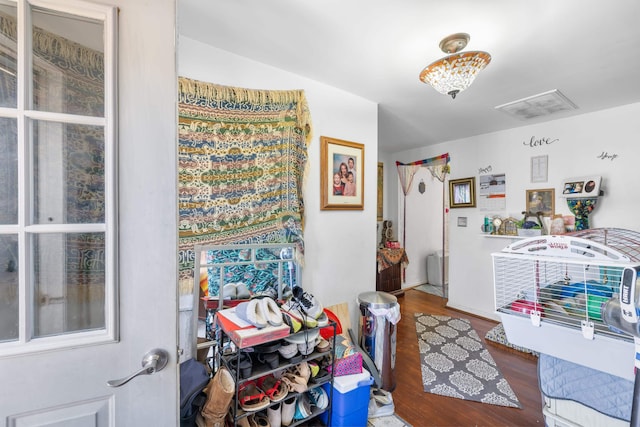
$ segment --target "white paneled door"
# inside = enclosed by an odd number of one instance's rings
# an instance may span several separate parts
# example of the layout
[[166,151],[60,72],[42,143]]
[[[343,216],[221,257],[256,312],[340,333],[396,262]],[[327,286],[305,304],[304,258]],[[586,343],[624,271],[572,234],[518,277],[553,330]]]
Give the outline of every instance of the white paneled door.
[[100,426],[178,426],[177,269],[176,7],[175,0],[0,0],[0,383],[0,425],[85,427]]

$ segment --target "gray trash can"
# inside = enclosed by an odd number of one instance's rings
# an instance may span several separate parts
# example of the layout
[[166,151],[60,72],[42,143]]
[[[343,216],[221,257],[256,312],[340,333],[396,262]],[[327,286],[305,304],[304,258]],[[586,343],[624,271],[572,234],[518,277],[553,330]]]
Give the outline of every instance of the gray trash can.
[[367,292],[359,295],[357,299],[360,311],[360,319],[359,323],[360,331],[360,347],[366,351],[374,362],[380,376],[382,384],[380,388],[391,392],[396,388],[395,369],[396,347],[396,325],[400,318],[399,307],[396,297],[386,292]]

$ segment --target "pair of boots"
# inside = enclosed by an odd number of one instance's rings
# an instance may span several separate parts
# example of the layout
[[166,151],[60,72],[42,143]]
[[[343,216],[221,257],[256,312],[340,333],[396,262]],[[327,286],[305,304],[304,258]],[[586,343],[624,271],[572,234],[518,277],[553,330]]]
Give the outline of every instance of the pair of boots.
[[214,376],[209,382],[203,391],[207,394],[207,399],[201,411],[196,418],[196,425],[199,427],[225,427],[225,419],[230,407],[232,399],[235,393],[235,382],[233,377],[225,367],[220,367]]

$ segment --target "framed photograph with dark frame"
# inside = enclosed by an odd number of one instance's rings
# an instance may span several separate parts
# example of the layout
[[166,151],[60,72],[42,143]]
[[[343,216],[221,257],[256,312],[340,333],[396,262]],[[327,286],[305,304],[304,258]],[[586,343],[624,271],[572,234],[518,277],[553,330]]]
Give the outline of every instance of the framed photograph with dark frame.
[[449,200],[450,208],[461,208],[476,207],[475,181],[475,177],[468,177],[470,178],[456,179],[449,180]]
[[547,189],[536,189],[526,190],[526,208],[527,212],[534,214],[541,212],[543,216],[553,216],[555,212],[554,210],[555,204],[555,188],[549,188]]
[[320,181],[321,189],[321,210],[364,210],[364,145],[358,143],[322,136],[320,137],[321,147]]

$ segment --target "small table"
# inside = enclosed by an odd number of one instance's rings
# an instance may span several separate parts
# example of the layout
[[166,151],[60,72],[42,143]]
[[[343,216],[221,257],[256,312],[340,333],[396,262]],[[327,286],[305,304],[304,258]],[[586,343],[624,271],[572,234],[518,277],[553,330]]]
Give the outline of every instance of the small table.
[[402,273],[402,269],[408,265],[409,261],[404,248],[384,248],[377,251],[376,262],[377,267],[376,272],[376,290],[390,293],[397,296],[405,294],[401,286],[402,282],[401,277]]

